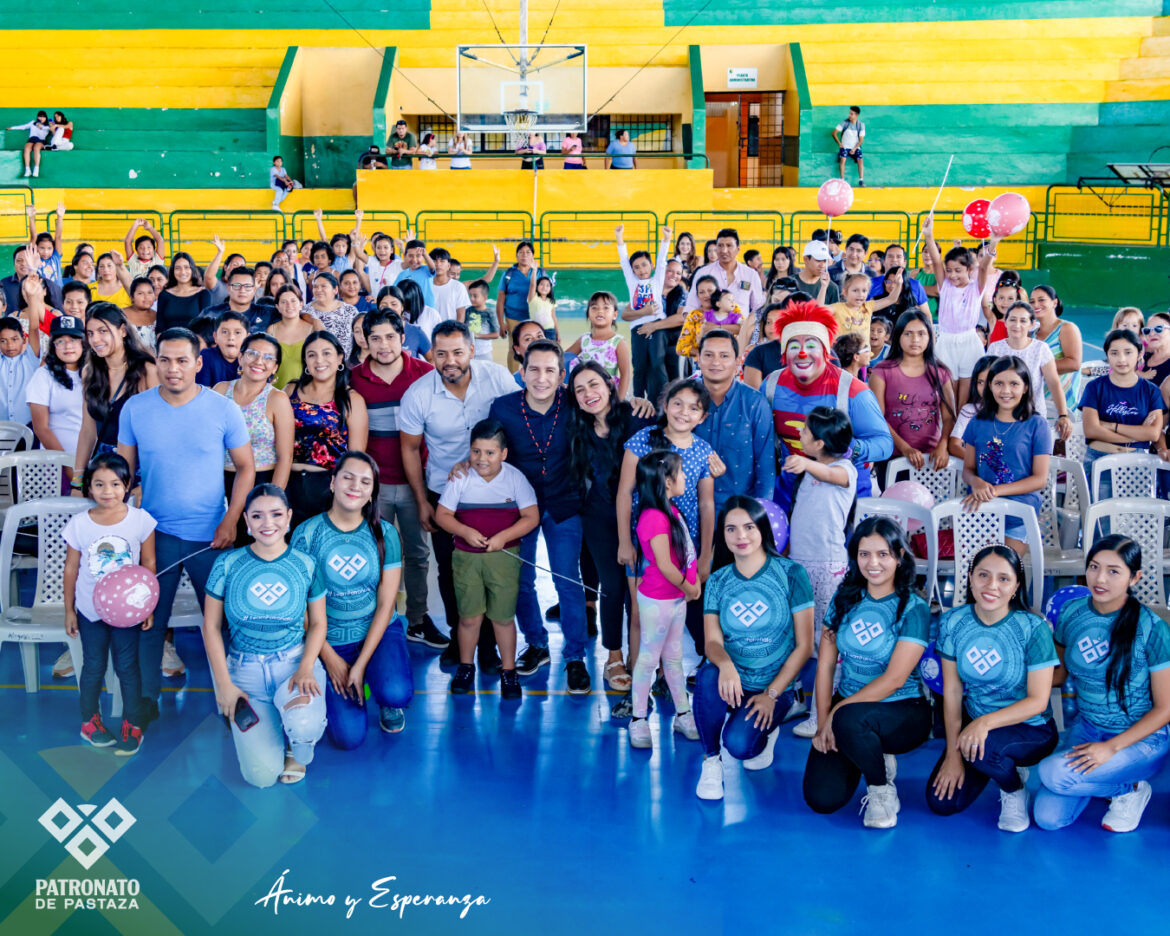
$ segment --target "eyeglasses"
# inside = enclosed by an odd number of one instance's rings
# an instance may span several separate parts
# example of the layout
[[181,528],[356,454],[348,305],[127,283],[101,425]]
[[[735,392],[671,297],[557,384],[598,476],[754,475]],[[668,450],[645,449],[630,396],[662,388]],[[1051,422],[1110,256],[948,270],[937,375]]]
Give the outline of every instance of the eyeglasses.
[[254,290],[256,287],[254,283],[240,282],[242,283],[235,283],[229,284],[229,289],[236,291],[241,291]]
[[1148,326],[1141,329],[1142,336],[1149,336],[1153,334],[1160,334],[1170,326],[1157,325],[1159,326]]
[[275,363],[277,359],[274,354],[266,353],[262,353],[255,350],[249,349],[241,355],[243,359],[250,361],[261,361],[265,363]]

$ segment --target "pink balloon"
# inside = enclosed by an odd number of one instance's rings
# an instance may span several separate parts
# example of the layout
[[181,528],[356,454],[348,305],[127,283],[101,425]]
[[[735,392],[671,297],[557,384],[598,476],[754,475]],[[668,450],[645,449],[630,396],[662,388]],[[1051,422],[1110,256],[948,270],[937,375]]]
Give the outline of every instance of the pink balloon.
[[[897,482],[886,489],[882,496],[894,500],[909,502],[929,510],[935,505],[935,498],[926,486],[916,481],[907,480]],[[921,521],[913,520],[908,521],[907,526],[909,530],[914,531],[922,528]]]
[[1031,216],[1030,206],[1026,198],[1018,193],[1008,192],[996,197],[990,204],[987,214],[988,221],[991,231],[998,236],[1005,237],[1013,235],[1025,229]]
[[123,628],[135,626],[145,621],[156,608],[159,598],[159,587],[157,577],[141,565],[124,566],[102,576],[94,588],[94,604],[101,620],[111,626]]
[[991,233],[987,218],[988,209],[991,203],[986,199],[975,199],[968,204],[964,210],[962,218],[962,222],[964,229],[970,236],[982,239],[989,237]]
[[829,179],[820,186],[817,195],[817,203],[821,211],[829,217],[837,217],[845,214],[850,208],[853,202],[854,196],[853,190],[849,183],[840,179]]

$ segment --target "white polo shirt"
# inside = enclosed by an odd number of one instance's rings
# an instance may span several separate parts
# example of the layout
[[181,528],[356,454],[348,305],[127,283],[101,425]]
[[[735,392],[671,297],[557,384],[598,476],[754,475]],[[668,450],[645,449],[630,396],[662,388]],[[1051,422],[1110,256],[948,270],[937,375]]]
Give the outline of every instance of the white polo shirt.
[[492,403],[496,398],[516,391],[516,383],[506,367],[492,362],[473,359],[471,363],[471,378],[463,400],[452,394],[437,370],[429,372],[414,382],[403,395],[399,409],[398,424],[400,433],[423,436],[427,447],[426,482],[429,490],[442,494],[451,468],[468,457],[471,431],[475,424],[487,417]]
[[720,289],[729,290],[734,294],[735,302],[746,316],[749,312],[757,313],[765,306],[765,298],[759,276],[755,270],[741,262],[737,263],[732,275],[730,277],[717,260],[697,270],[692,279],[692,285],[686,299],[686,310],[698,308],[698,303],[695,285],[704,276],[712,276],[716,281]]

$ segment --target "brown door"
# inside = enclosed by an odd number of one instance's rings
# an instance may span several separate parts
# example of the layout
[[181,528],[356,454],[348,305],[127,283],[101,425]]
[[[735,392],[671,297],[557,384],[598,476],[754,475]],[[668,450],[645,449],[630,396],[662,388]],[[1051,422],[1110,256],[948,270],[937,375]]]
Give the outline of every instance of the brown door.
[[725,101],[707,101],[707,153],[713,172],[715,187],[734,187],[739,185],[739,100]]

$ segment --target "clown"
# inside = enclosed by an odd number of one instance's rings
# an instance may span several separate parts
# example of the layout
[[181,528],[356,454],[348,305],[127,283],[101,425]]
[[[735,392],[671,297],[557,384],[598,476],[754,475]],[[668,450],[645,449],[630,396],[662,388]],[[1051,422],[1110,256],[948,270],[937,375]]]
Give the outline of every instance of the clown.
[[[772,406],[774,424],[779,443],[778,464],[782,465],[789,454],[801,454],[799,435],[807,413],[819,405],[835,407],[848,413],[853,429],[853,440],[850,456],[858,470],[857,497],[871,495],[870,473],[865,464],[888,459],[893,454],[893,440],[876,398],[864,383],[830,362],[829,355],[838,327],[834,315],[820,304],[809,301],[792,304],[779,316],[774,325],[784,356],[784,368],[768,376],[764,390]],[[776,502],[790,512],[795,476],[780,472],[777,481]]]

